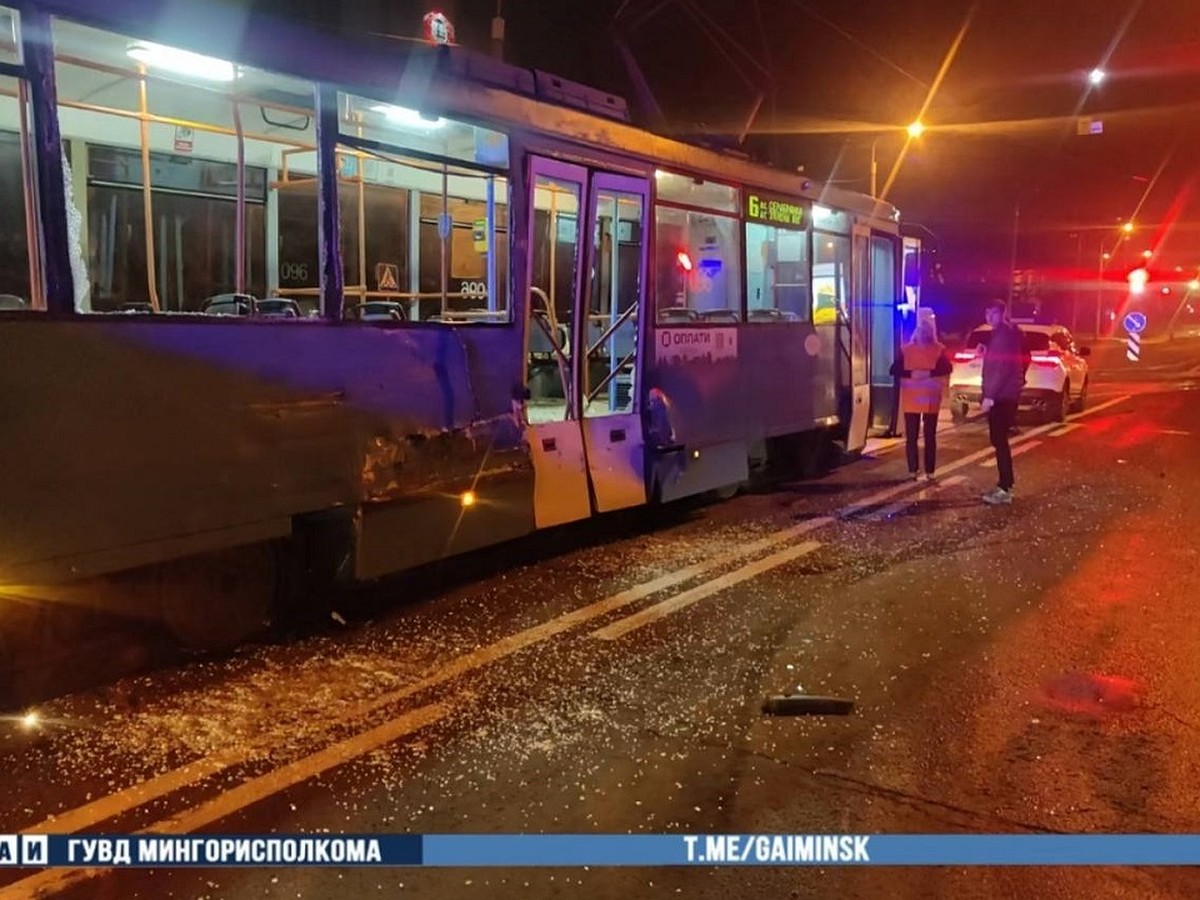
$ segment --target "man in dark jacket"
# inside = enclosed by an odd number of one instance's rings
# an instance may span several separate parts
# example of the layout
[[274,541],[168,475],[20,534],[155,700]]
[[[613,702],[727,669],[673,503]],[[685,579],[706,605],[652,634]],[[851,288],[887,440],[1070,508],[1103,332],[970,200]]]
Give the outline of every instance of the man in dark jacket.
[[993,505],[1012,504],[1014,483],[1012,458],[1009,442],[1009,433],[1015,422],[1019,398],[1025,383],[1025,371],[1029,362],[1023,332],[1008,319],[1006,303],[1001,300],[993,300],[985,308],[985,319],[991,331],[983,362],[981,409],[988,414],[990,441],[995,450],[999,477],[997,488],[983,495],[983,501]]

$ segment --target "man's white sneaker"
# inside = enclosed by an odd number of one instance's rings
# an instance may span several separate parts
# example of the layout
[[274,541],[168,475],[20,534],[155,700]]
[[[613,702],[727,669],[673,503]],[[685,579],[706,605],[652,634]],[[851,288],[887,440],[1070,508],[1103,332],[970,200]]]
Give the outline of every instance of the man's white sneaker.
[[997,487],[991,491],[982,495],[982,501],[990,505],[1002,505],[1011,504],[1013,500],[1013,491]]

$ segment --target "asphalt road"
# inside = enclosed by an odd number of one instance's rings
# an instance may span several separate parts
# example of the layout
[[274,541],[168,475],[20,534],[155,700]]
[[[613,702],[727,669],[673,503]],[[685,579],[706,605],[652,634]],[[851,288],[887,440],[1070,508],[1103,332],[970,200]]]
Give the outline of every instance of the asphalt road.
[[[934,487],[903,482],[902,449],[891,444],[821,480],[603,529],[601,535],[547,540],[544,560],[515,560],[412,598],[404,581],[387,586],[385,601],[320,635],[248,649],[232,658],[175,667],[46,705],[49,724],[33,739],[11,727],[0,745],[7,790],[0,802],[0,831],[343,832],[487,833],[940,832],[1200,832],[1200,713],[1195,664],[1200,638],[1194,593],[1200,583],[1194,497],[1200,489],[1200,345],[1149,345],[1135,367],[1116,344],[1097,347],[1091,407],[1062,426],[1024,422],[1016,440],[1017,499],[1011,508],[986,508],[977,497],[995,481],[982,420],[941,431],[940,477]],[[0,873],[0,900],[18,897],[118,898],[563,897],[1196,897],[1200,876],[1194,869],[814,869],[776,868],[376,870],[284,869]],[[842,696],[856,703],[850,716],[765,717],[763,697],[796,691]]]

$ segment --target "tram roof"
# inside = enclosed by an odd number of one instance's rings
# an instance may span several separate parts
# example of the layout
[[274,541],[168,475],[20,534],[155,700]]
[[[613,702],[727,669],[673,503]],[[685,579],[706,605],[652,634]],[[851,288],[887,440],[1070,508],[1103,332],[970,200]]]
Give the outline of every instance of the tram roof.
[[619,119],[625,102],[604,93],[532,70],[520,68],[456,47],[439,47],[376,36],[353,37],[323,32],[302,23],[239,7],[144,0],[9,0],[17,8],[42,10],[89,25],[286,74],[326,83],[434,112],[597,147],[652,165],[804,198],[821,204],[888,221],[898,221],[899,213],[891,204],[732,155],[648,132]]

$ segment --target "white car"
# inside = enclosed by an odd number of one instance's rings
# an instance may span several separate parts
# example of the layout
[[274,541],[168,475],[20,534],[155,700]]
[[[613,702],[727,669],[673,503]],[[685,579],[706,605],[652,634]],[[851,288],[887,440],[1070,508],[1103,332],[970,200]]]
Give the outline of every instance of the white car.
[[[1030,355],[1030,364],[1026,372],[1026,382],[1020,397],[1020,405],[1038,410],[1049,420],[1062,421],[1071,410],[1080,410],[1085,406],[1089,384],[1089,369],[1086,357],[1090,355],[1090,348],[1078,346],[1070,332],[1062,326],[1033,324],[1017,322],[1025,337],[1026,348]],[[983,324],[969,335],[962,350],[954,354],[949,390],[952,417],[958,422],[965,418],[971,405],[980,403],[983,359],[992,328]]]

